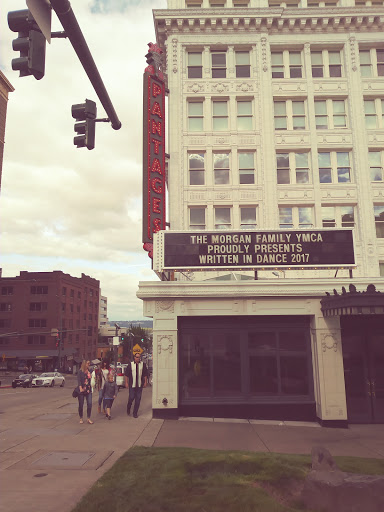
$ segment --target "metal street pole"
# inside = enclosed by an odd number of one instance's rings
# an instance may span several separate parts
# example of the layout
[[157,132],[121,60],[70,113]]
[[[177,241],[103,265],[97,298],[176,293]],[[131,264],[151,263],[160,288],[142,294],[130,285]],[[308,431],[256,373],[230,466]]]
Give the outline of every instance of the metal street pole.
[[77,55],[93,86],[95,91],[105,110],[110,120],[113,129],[117,130],[121,128],[121,123],[118,118],[103,82],[97,68],[82,32],[68,0],[50,0],[52,7],[56,13]]

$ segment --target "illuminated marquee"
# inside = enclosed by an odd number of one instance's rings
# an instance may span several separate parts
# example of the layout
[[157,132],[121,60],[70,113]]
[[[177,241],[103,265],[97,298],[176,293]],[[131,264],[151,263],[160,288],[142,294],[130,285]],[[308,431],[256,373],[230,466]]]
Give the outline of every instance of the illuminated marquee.
[[206,270],[225,269],[306,268],[355,267],[353,232],[349,229],[321,229],[319,230],[255,231],[249,232],[245,231],[186,232],[167,231],[158,233],[156,237],[154,269],[162,271],[169,270],[193,270],[202,269]]
[[165,86],[162,73],[158,69],[159,58],[162,51],[150,42],[149,46],[148,61],[153,63],[146,68],[144,75],[144,98],[143,169],[143,238],[144,248],[152,257],[152,246],[154,233],[165,229]]

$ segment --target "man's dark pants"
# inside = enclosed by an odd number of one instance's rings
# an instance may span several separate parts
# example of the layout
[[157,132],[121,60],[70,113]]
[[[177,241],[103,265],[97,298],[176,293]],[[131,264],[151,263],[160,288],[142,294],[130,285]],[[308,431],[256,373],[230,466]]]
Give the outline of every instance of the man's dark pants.
[[138,414],[138,412],[141,400],[142,392],[142,387],[130,387],[129,390],[129,397],[127,405],[127,413],[129,414],[133,402],[134,400],[134,405],[133,414],[134,416]]

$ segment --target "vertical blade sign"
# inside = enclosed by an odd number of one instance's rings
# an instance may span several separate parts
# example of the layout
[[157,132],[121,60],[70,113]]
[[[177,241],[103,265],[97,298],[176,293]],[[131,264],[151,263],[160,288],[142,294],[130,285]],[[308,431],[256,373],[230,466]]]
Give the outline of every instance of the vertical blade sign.
[[148,253],[152,258],[153,234],[160,230],[165,230],[165,86],[163,74],[160,70],[161,56],[162,50],[156,45],[149,42],[149,52],[146,56],[148,65],[144,73],[144,112],[143,119],[144,123],[143,138],[143,246]]

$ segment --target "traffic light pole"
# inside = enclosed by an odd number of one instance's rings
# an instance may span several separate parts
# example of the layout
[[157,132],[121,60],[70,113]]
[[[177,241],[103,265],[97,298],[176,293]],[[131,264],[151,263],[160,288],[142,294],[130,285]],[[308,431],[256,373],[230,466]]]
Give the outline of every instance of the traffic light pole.
[[92,84],[95,91],[107,114],[111,123],[113,129],[117,130],[121,128],[121,123],[118,118],[103,82],[97,68],[82,32],[68,0],[50,0],[52,7],[56,13],[80,61]]

